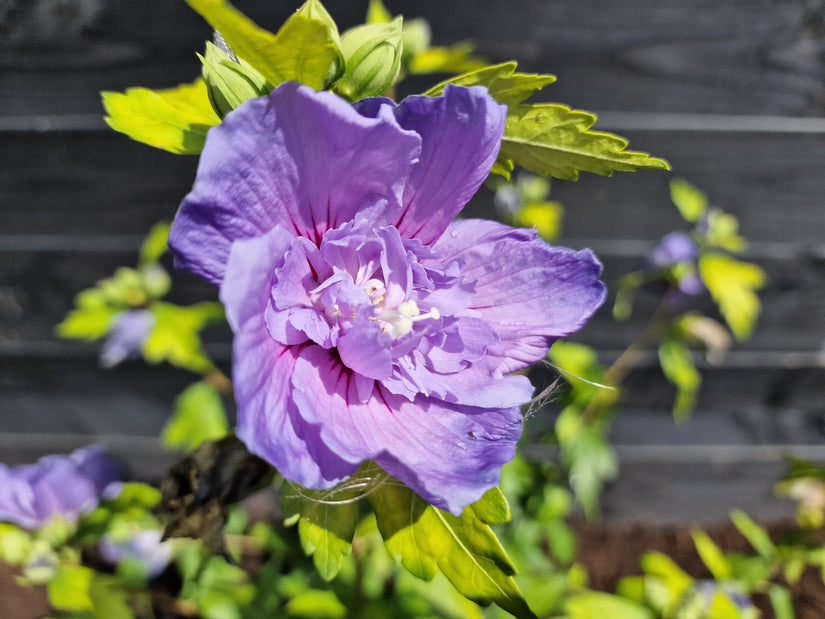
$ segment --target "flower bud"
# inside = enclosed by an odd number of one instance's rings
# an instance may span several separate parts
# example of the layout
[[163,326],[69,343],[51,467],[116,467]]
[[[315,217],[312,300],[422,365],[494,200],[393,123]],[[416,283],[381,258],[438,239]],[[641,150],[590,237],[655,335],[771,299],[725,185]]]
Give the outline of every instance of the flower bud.
[[207,87],[208,96],[214,110],[221,118],[237,107],[245,100],[267,94],[270,90],[267,86],[266,79],[256,70],[240,58],[237,63],[226,53],[211,42],[207,42],[205,56],[199,56],[203,64],[202,74]]
[[346,62],[346,73],[339,87],[342,93],[354,101],[365,97],[379,95],[392,86],[399,73],[403,46],[402,41],[402,18],[399,16],[389,23],[375,23],[354,27],[342,35],[342,48]]

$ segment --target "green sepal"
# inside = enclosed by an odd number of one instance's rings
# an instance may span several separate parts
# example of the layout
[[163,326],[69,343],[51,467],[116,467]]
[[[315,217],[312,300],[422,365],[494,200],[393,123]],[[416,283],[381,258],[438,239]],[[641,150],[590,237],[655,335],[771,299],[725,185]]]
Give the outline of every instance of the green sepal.
[[366,18],[366,24],[384,23],[388,23],[393,20],[393,16],[385,6],[381,0],[370,0],[368,7]]
[[226,414],[221,397],[207,381],[199,381],[189,386],[176,398],[173,413],[165,425],[160,436],[160,443],[168,450],[192,451],[206,441],[216,441],[226,436],[229,430]]
[[700,257],[698,265],[700,277],[718,306],[721,313],[736,338],[742,340],[750,336],[761,309],[761,302],[755,291],[759,289],[765,284],[766,276],[763,270],[754,264],[737,260],[729,256],[713,252],[707,252]]
[[317,0],[310,0],[287,20],[275,35],[258,26],[230,3],[224,0],[186,0],[190,7],[202,16],[213,28],[219,32],[238,57],[243,59],[258,71],[273,88],[285,81],[295,80],[318,90],[326,88],[340,76],[344,66],[337,32],[334,23]]
[[142,353],[147,362],[155,364],[165,361],[196,373],[203,373],[208,371],[214,366],[203,351],[199,331],[208,325],[217,323],[224,319],[223,308],[219,303],[203,302],[188,306],[178,306],[170,303],[158,302],[150,307],[154,320],[154,328],[143,344]]
[[246,100],[267,94],[272,91],[265,78],[255,69],[244,60],[234,61],[223,51],[210,42],[206,42],[205,56],[198,55],[203,65],[202,70],[202,76],[207,87],[207,91],[211,105],[217,114],[222,118]]
[[489,524],[502,522],[509,519],[509,507],[498,488],[489,491],[477,502],[467,507],[458,517],[429,505],[410,489],[396,481],[391,480],[376,488],[368,497],[376,515],[377,526],[391,555],[414,575],[424,580],[431,580],[439,570],[463,596],[481,605],[494,603],[517,617],[534,617],[513,577],[516,569]]
[[651,157],[646,153],[625,150],[628,144],[625,139],[611,134],[588,130],[597,119],[594,115],[558,104],[522,104],[509,107],[499,159],[510,159],[516,164],[541,175],[576,181],[580,170],[607,176],[617,171],[634,171],[642,169],[669,169],[669,164],[664,160]]
[[205,84],[201,78],[192,83],[165,90],[153,90],[141,87],[129,88],[124,93],[108,91],[101,92],[103,105],[108,115],[104,119],[111,128],[127,135],[137,141],[177,154],[199,154],[203,148],[208,128],[220,123],[220,119],[212,109]]
[[443,93],[444,87],[448,84],[452,84],[469,87],[478,85],[487,87],[489,94],[498,102],[509,106],[521,103],[546,86],[556,81],[556,77],[548,74],[531,74],[515,73],[517,62],[507,62],[501,64],[489,66],[457,76],[439,83],[424,94],[431,96],[437,96]]
[[504,179],[508,181],[511,179],[511,175],[514,169],[514,164],[512,160],[504,158],[499,158],[492,167],[490,174],[495,174],[504,177]]
[[357,26],[344,32],[341,38],[341,46],[346,62],[346,72],[335,87],[340,93],[353,101],[370,96],[380,95],[392,86],[400,73],[402,52],[402,28],[403,20],[400,16],[388,23],[374,23]]
[[334,488],[323,490],[310,490],[292,482],[285,482],[281,495],[281,506],[287,525],[298,523],[299,539],[306,554],[311,556],[318,572],[326,580],[330,580],[338,574],[346,558],[351,552],[353,538],[359,519],[359,500],[370,489],[387,479],[388,475],[373,463],[367,462],[362,465],[354,475]]

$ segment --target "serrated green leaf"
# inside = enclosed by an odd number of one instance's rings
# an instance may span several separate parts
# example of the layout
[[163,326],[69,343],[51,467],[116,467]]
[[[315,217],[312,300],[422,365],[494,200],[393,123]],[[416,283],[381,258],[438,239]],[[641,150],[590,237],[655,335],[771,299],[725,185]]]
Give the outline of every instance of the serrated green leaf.
[[766,278],[764,271],[755,264],[740,261],[723,254],[708,252],[701,256],[698,263],[700,277],[718,306],[722,315],[736,338],[742,340],[750,336],[761,309],[761,303],[756,291],[764,285]]
[[671,199],[678,209],[685,220],[692,223],[697,222],[706,211],[708,204],[707,196],[698,189],[685,180],[677,178],[670,181],[670,193]]
[[674,335],[665,335],[658,349],[658,354],[660,365],[665,376],[677,389],[677,394],[673,409],[673,414],[677,421],[684,420],[692,411],[695,406],[699,388],[701,384],[701,376],[695,365],[691,351],[683,341]]
[[731,518],[738,531],[744,536],[759,555],[765,558],[770,558],[774,556],[775,552],[775,547],[766,530],[758,525],[744,512],[737,509],[730,513]]
[[371,463],[365,463],[350,479],[331,489],[323,490],[310,490],[292,482],[285,482],[281,495],[281,506],[286,522],[291,525],[298,518],[299,538],[306,554],[311,555],[319,573],[327,581],[335,577],[341,568],[344,560],[351,552],[352,542],[359,516],[359,498],[373,485],[387,478],[387,474]]
[[163,220],[158,222],[152,226],[143,241],[140,248],[138,264],[141,266],[156,263],[168,249],[167,243],[172,221]]
[[48,584],[47,591],[50,604],[58,610],[76,611],[93,610],[93,603],[90,595],[94,571],[90,568],[79,565],[69,565],[60,566],[53,579]]
[[611,594],[594,591],[590,591],[570,597],[565,604],[565,611],[569,619],[605,619],[609,618],[634,619],[655,619],[654,613],[649,609],[633,601]]
[[254,67],[273,88],[285,81],[296,80],[317,90],[324,89],[338,78],[343,68],[343,59],[338,43],[337,30],[333,31],[330,26],[331,20],[325,21],[311,15],[323,9],[317,1],[311,0],[288,19],[276,34],[262,29],[226,0],[186,0],[189,5],[220,33],[239,58],[243,59]]
[[206,441],[219,440],[228,434],[228,424],[222,400],[219,394],[206,381],[199,381],[186,388],[176,399],[172,415],[165,425],[160,436],[161,444],[167,449],[173,450],[192,451]]
[[78,308],[69,312],[64,320],[55,327],[55,331],[58,337],[88,341],[93,341],[104,337],[111,329],[116,318],[122,311],[119,308],[105,307]]
[[489,492],[476,504],[465,509],[461,516],[457,517],[427,504],[413,491],[397,482],[389,482],[381,485],[368,496],[376,515],[377,524],[389,552],[414,575],[425,580],[431,580],[439,569],[463,596],[481,605],[496,604],[517,617],[535,617],[514,580],[515,568],[496,536],[481,516],[499,519],[504,515],[503,496],[500,492]]
[[220,123],[220,119],[212,109],[203,79],[197,79],[192,83],[165,90],[154,90],[138,87],[126,89],[125,93],[106,91],[101,93],[103,104],[107,114],[105,120],[110,127],[127,135],[137,141],[177,154],[198,154],[202,151],[207,131],[210,127]]
[[697,552],[705,565],[717,581],[725,581],[731,578],[731,573],[730,566],[726,560],[722,552],[709,536],[703,531],[694,529],[691,533]]
[[541,175],[576,181],[579,170],[609,176],[618,171],[634,171],[642,169],[669,169],[669,164],[664,160],[651,157],[646,153],[625,150],[628,144],[625,139],[611,134],[588,130],[596,120],[595,115],[554,104],[521,105],[509,106],[499,159],[510,159],[516,164]]
[[529,74],[515,73],[518,64],[513,61],[501,64],[489,66],[454,77],[440,83],[423,94],[430,96],[437,96],[443,93],[444,87],[448,84],[454,84],[468,87],[478,85],[487,87],[489,93],[497,102],[508,105],[514,105],[522,102],[538,91],[556,80],[555,76],[546,74]]
[[189,306],[179,306],[167,303],[157,302],[152,305],[151,309],[154,319],[154,328],[143,344],[142,351],[145,359],[150,363],[159,363],[166,361],[172,364],[197,373],[205,372],[213,367],[203,350],[199,331],[207,325],[219,322],[223,317],[223,308],[219,303],[204,302]]

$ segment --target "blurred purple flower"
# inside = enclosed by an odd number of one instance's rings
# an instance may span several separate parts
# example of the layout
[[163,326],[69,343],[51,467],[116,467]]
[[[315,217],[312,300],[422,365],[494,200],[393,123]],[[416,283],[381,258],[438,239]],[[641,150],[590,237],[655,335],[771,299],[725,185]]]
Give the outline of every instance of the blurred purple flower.
[[101,366],[105,368],[111,368],[128,359],[140,357],[143,344],[150,334],[154,325],[154,319],[150,310],[125,310],[117,319],[101,349],[99,360]]
[[162,541],[164,533],[160,530],[149,529],[139,531],[127,540],[118,542],[113,539],[111,535],[107,534],[102,537],[99,542],[99,547],[104,560],[112,564],[117,564],[128,559],[136,561],[142,566],[147,578],[151,579],[161,573],[166,567],[170,561],[172,552],[171,541]]
[[[676,231],[664,236],[648,255],[646,259],[646,267],[650,269],[666,269],[679,264],[687,264],[694,263],[699,257],[699,248],[697,244],[687,233]],[[680,293],[684,295],[695,295],[703,292],[706,288],[694,267],[679,273],[677,277],[677,285]]]
[[12,468],[0,463],[0,520],[14,523],[24,528],[37,528],[56,514],[74,522],[80,514],[89,512],[96,507],[102,494],[113,484],[117,484],[119,476],[119,466],[105,454],[101,446],[89,446],[75,451],[69,455],[53,455],[44,457],[34,464],[17,466]]
[[501,465],[512,458],[523,426],[519,406],[531,399],[533,388],[525,376],[510,375],[543,358],[553,341],[578,329],[604,301],[600,264],[591,252],[549,247],[534,232],[479,219],[452,221],[486,178],[499,150],[507,110],[480,88],[446,87],[443,97],[413,96],[398,104],[384,98],[364,99],[354,107],[333,94],[286,82],[269,96],[247,101],[209,132],[193,189],[181,205],[169,239],[178,263],[217,285],[235,335],[233,376],[238,407],[238,435],[252,451],[270,461],[286,478],[312,488],[331,487],[352,474],[363,460],[373,460],[431,503],[457,514],[498,482]]

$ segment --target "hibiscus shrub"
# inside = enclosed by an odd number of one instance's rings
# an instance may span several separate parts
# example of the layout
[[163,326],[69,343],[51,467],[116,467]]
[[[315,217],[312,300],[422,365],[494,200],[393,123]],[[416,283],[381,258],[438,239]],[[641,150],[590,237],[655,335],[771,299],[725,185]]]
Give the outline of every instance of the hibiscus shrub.
[[[378,0],[370,2],[366,23],[341,33],[319,0],[309,0],[274,33],[262,29],[224,0],[186,0],[216,30],[204,53],[201,78],[164,91],[138,88],[102,93],[109,126],[157,149],[200,156],[197,175],[173,222],[156,225],[141,248],[139,261],[81,294],[57,334],[85,340],[104,339],[100,364],[109,367],[133,357],[176,365],[199,377],[179,398],[161,440],[166,447],[191,452],[172,469],[160,492],[138,483],[103,489],[111,474],[92,471],[86,457],[102,458],[96,449],[18,469],[1,468],[0,516],[2,556],[34,583],[47,583],[54,608],[86,617],[196,616],[213,617],[324,616],[477,616],[490,603],[519,618],[565,612],[574,617],[595,617],[604,602],[615,617],[648,617],[643,600],[570,597],[587,579],[574,562],[573,538],[564,521],[572,506],[564,469],[514,458],[526,407],[536,402],[525,369],[548,358],[574,379],[554,435],[578,499],[593,512],[600,482],[616,468],[600,421],[616,394],[595,384],[621,382],[597,369],[593,352],[553,342],[580,329],[606,298],[600,263],[591,251],[554,247],[544,241],[556,235],[562,207],[546,200],[547,181],[522,175],[516,185],[505,184],[516,165],[542,177],[575,180],[579,174],[668,168],[666,161],[632,150],[617,136],[591,130],[595,116],[562,105],[526,102],[555,77],[518,73],[515,61],[488,66],[466,46],[430,47],[427,22],[393,17]],[[727,256],[737,235],[724,214],[709,210],[695,190],[674,185],[674,201],[697,230],[665,238],[643,271],[624,280],[616,313],[627,315],[633,290],[655,277],[667,282],[667,297],[709,289],[736,336],[745,336],[752,326],[734,306],[761,282],[761,271]],[[168,242],[176,266],[198,274],[217,289],[221,302],[179,306],[164,300],[172,281],[160,262]],[[264,522],[251,524],[233,503],[272,483],[275,478],[288,531]],[[510,223],[455,218],[492,174]],[[676,412],[690,409],[691,395],[673,368],[688,353],[680,334],[691,332],[686,314],[659,349],[663,367],[682,390]],[[234,334],[231,379],[205,353],[200,331],[225,319]],[[421,94],[392,100],[398,82],[411,73],[458,73]],[[732,271],[743,275],[737,299],[717,282]],[[230,433],[223,401],[233,397],[237,407],[237,426]],[[517,561],[513,562],[493,529],[513,516],[517,526],[498,528]],[[157,585],[172,570],[178,586],[164,592]]]

